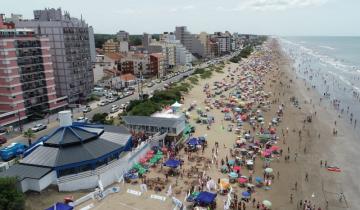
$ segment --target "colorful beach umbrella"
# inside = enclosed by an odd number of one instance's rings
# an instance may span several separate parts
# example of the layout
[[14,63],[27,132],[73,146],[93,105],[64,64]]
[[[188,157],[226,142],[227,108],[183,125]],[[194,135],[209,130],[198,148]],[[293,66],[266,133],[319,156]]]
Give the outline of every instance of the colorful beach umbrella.
[[255,181],[259,183],[261,183],[265,180],[261,177],[255,177]]
[[266,168],[264,171],[267,173],[272,173],[273,171],[273,169],[271,168]]
[[249,181],[247,180],[249,179],[242,177],[240,177],[238,180],[239,183],[243,184]]
[[241,166],[234,166],[233,169],[235,171],[240,171],[241,170]]
[[230,165],[234,165],[235,161],[236,160],[229,160],[228,163]]
[[273,205],[272,204],[270,201],[266,200],[265,199],[262,203],[265,207],[269,208]]
[[235,172],[230,172],[229,175],[230,178],[237,178],[238,176],[239,175]]
[[249,198],[251,195],[252,194],[247,191],[243,191],[245,192],[242,192],[242,197],[245,198]]

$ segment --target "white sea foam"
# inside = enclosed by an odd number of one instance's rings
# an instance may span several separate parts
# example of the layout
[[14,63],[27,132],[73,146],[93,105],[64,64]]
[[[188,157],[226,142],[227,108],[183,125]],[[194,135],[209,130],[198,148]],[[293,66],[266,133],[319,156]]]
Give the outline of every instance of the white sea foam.
[[334,48],[329,46],[321,45],[322,46],[318,46],[325,49],[334,50],[336,49]]

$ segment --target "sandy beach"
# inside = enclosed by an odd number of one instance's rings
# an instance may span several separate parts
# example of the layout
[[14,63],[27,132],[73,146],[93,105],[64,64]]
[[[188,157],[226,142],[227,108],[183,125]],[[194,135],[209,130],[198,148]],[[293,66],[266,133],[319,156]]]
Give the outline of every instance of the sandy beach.
[[[282,104],[284,113],[279,124],[276,128],[278,138],[275,144],[283,151],[279,158],[273,157],[269,165],[274,171],[274,178],[268,190],[255,187],[255,192],[252,193],[250,202],[243,202],[247,209],[257,209],[256,204],[266,200],[272,201],[272,209],[286,210],[293,209],[303,209],[304,201],[308,201],[313,209],[356,209],[359,204],[354,193],[358,192],[359,188],[354,184],[356,176],[348,173],[355,172],[351,165],[354,161],[348,159],[351,153],[358,150],[347,143],[343,143],[349,135],[346,130],[347,126],[338,121],[336,126],[339,131],[337,137],[332,134],[336,117],[325,100],[320,103],[318,94],[306,85],[305,81],[298,79],[291,66],[291,62],[286,56],[282,55],[276,42],[272,40],[267,43],[271,57],[271,62],[261,78],[263,91],[272,95],[267,99],[270,103],[269,110],[263,112],[265,127],[275,115]],[[181,169],[183,176],[169,177],[165,188],[161,192],[147,191],[139,197],[125,192],[129,189],[140,191],[140,184],[128,184],[118,183],[113,185],[121,188],[120,192],[109,196],[101,201],[89,201],[78,207],[78,209],[92,203],[95,209],[144,209],[148,210],[157,209],[174,209],[171,198],[166,196],[168,187],[172,186],[172,195],[183,202],[191,186],[198,184],[198,174],[204,174],[215,181],[222,178],[228,178],[228,174],[220,173],[221,159],[234,159],[230,154],[238,135],[234,131],[230,132],[226,129],[234,122],[224,120],[224,113],[220,109],[212,108],[207,113],[215,118],[215,122],[207,130],[207,125],[195,123],[196,109],[191,112],[190,123],[196,126],[196,130],[193,136],[206,136],[208,145],[203,152],[199,150],[191,155],[196,160],[189,160],[187,153],[182,149],[177,156],[185,161]],[[254,59],[263,57],[265,52],[257,52],[239,64],[231,63],[225,65],[223,74],[215,72],[210,79],[200,79],[198,84],[188,93],[184,97],[183,106],[187,108],[196,100],[197,108],[204,110],[207,105],[204,102],[207,97],[202,88],[208,83],[212,89],[212,84],[217,81],[232,82],[227,75],[231,72],[238,74],[246,68],[250,72],[260,72],[259,67],[253,67],[259,71],[250,70],[248,64]],[[145,179],[157,179],[166,180],[166,167],[151,168]],[[252,177],[263,177],[264,167],[264,161],[257,156],[254,163],[254,171]],[[227,196],[217,194],[217,209],[223,209]],[[217,159],[218,164],[208,164],[213,156],[213,147],[215,150],[215,142],[219,143]],[[233,194],[237,194],[240,198],[245,188],[240,187],[238,183],[232,183]],[[325,161],[330,165],[341,166],[342,172],[330,172],[325,167]],[[259,131],[258,127],[254,133],[249,123],[244,123],[242,130],[246,131],[251,130],[252,134]],[[163,196],[167,200],[161,201],[149,197],[153,194]],[[251,172],[242,166],[241,174],[249,177]],[[297,106],[289,99],[294,96],[299,102]],[[346,197],[340,202],[339,196],[342,191]],[[233,89],[229,89],[222,94],[228,96]],[[308,116],[312,117],[312,122],[305,121]],[[289,156],[289,160],[285,160],[285,156]],[[352,151],[347,152],[350,146]],[[255,199],[254,206],[251,200]],[[187,177],[188,173],[192,178]]]

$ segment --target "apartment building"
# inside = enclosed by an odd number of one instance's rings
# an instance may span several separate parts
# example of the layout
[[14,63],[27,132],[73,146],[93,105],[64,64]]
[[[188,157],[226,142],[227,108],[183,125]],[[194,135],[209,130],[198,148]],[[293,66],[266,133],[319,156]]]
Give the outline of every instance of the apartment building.
[[226,54],[230,52],[231,50],[231,34],[228,32],[223,33],[221,32],[215,32],[213,36],[214,40],[215,39],[217,43],[218,41],[219,53],[221,55]]
[[150,55],[150,66],[149,64],[150,71],[152,75],[156,75],[158,79],[164,76],[164,55],[161,53],[153,53],[151,54]]
[[118,42],[125,41],[125,42],[129,42],[129,33],[123,30],[121,30],[116,34],[117,40]]
[[10,125],[19,122],[46,116],[48,114],[53,113],[67,105],[67,97],[57,97],[54,79],[54,75],[50,50],[50,42],[48,37],[36,35],[33,29],[23,29],[15,28],[14,24],[3,23],[3,17],[1,14],[0,19],[0,125]]
[[182,45],[184,45],[187,50],[197,57],[202,57],[202,58],[206,57],[206,47],[200,40],[198,35],[192,34],[188,31],[186,26],[179,26],[175,28],[175,34],[176,40],[179,40]]
[[52,9],[38,10],[34,11],[34,19],[29,20],[19,19],[14,21],[17,28],[29,28],[34,30],[37,35],[44,35],[49,38],[50,52],[54,70],[56,89],[57,96],[67,96],[70,104],[84,103],[92,91],[94,81],[92,61],[95,61],[95,48],[93,36],[93,31],[84,20],[71,17],[69,13],[66,12],[63,14],[60,8],[58,9]]
[[119,52],[119,46],[120,48],[119,42],[112,40],[114,39],[110,39],[108,40],[102,45],[102,49],[104,53],[110,53]]
[[129,73],[138,76],[142,76],[146,77],[151,76],[150,65],[150,58],[148,54],[144,53],[139,53],[129,52],[125,57],[120,59],[120,61],[118,61],[118,70],[120,70],[121,74],[125,74]]

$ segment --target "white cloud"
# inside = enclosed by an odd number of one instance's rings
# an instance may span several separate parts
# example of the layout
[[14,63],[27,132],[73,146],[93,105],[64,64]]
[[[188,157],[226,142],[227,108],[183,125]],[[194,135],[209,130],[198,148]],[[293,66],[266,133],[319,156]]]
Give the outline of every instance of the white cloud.
[[284,10],[293,8],[297,8],[314,7],[322,5],[328,2],[330,0],[244,0],[235,8],[229,10],[235,11],[248,9],[255,10],[265,11],[272,10]]

